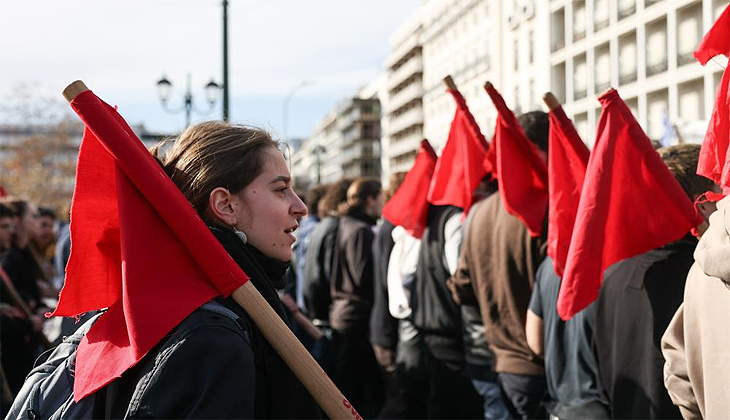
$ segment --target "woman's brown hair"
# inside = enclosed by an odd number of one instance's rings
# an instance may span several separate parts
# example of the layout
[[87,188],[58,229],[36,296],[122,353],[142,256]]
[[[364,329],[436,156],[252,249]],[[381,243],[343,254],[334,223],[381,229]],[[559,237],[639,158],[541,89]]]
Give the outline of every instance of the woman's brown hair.
[[265,161],[264,151],[268,148],[278,148],[278,143],[265,131],[258,128],[213,121],[192,125],[178,137],[164,155],[159,156],[160,149],[164,147],[164,142],[153,147],[150,152],[156,156],[164,170],[202,218],[209,223],[208,210],[209,196],[216,187],[224,187],[234,194],[240,192],[262,172]]
[[367,198],[375,198],[382,193],[382,186],[379,180],[372,178],[357,178],[350,186],[347,191],[347,200],[346,205],[341,213],[350,215],[359,212],[363,211],[367,203]]

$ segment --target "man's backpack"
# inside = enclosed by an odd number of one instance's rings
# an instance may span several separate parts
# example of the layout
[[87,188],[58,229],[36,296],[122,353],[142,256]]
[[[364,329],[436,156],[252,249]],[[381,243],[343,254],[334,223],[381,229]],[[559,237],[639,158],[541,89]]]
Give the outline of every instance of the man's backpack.
[[[33,369],[28,375],[21,389],[15,398],[10,410],[4,420],[22,419],[35,420],[82,419],[105,418],[106,388],[86,397],[77,403],[73,399],[74,378],[76,355],[77,348],[83,337],[102,314],[98,313],[87,321],[72,335],[64,339],[60,345],[49,351],[48,357]],[[212,300],[200,308],[237,320],[240,316],[216,300]],[[43,360],[44,355],[38,359]]]

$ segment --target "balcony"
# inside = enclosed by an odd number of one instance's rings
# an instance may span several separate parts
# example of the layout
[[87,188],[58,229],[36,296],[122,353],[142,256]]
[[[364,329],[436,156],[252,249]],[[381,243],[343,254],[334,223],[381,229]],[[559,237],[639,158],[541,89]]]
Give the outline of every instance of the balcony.
[[395,117],[391,117],[391,121],[389,127],[389,131],[391,136],[396,134],[415,125],[423,125],[423,112],[421,107],[415,107]]
[[677,55],[677,65],[678,67],[689,64],[695,62],[695,58],[694,57],[693,52],[689,52],[685,53],[682,53]]
[[668,62],[665,58],[664,60],[655,64],[647,65],[646,72],[646,76],[649,77],[659,74],[666,71],[668,67]]
[[635,82],[637,79],[637,71],[635,70],[632,72],[621,74],[619,76],[619,85],[622,86],[631,83]]
[[388,75],[387,88],[390,92],[399,85],[406,81],[407,79],[415,74],[422,74],[423,70],[423,61],[421,55],[416,55],[410,59],[396,70]]
[[609,26],[609,19],[607,18],[600,21],[595,22],[594,25],[594,32],[597,32]]
[[623,19],[632,15],[636,12],[636,4],[623,8],[619,8],[618,13],[618,20],[619,20]]
[[555,52],[560,50],[564,48],[565,46],[565,41],[563,40],[558,40],[560,41],[555,41],[551,46],[551,52]]
[[391,114],[410,102],[417,99],[421,100],[423,95],[423,88],[420,80],[411,84],[391,96],[388,104],[387,114]]

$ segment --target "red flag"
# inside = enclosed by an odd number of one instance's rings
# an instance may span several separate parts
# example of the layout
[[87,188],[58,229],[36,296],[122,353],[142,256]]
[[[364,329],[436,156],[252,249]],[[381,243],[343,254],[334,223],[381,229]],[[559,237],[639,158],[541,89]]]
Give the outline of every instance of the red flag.
[[447,141],[440,157],[437,162],[432,182],[428,194],[428,201],[435,205],[451,205],[462,208],[467,215],[473,200],[473,193],[483,178],[487,174],[483,162],[489,146],[470,112],[464,99],[458,91],[449,89],[457,105]]
[[0,198],[5,197],[8,195],[7,190],[2,186],[0,186]]
[[547,246],[547,253],[553,260],[554,268],[557,275],[562,277],[574,224],[582,187],[590,152],[579,136],[570,120],[565,114],[561,106],[550,111],[549,152],[548,167],[549,189],[549,200]]
[[73,246],[67,268],[66,280],[58,306],[52,315],[69,316],[95,309],[109,308],[83,339],[78,349],[75,374],[74,399],[78,401],[107,384],[134,365],[173,328],[195,309],[217,295],[228,295],[249,279],[211,233],[191,206],[120,116],[89,90],[75,97],[70,104],[86,125],[79,156],[76,184],[71,211],[71,238]]
[[[712,114],[701,150],[698,165],[697,174],[704,176],[726,189],[730,188],[730,158],[728,151],[730,145],[730,71],[726,68],[724,72],[717,92],[716,103]],[[711,29],[705,35],[694,54],[697,59],[704,65],[713,57],[721,54],[730,57],[730,6],[728,6],[720,16]]]
[[663,162],[617,92],[613,89],[599,97],[603,110],[597,130],[596,144],[589,160],[558,300],[558,314],[566,321],[597,298],[605,269],[618,261],[647,252],[683,237],[694,227],[704,221],[695,210],[692,202]]
[[427,199],[428,189],[436,166],[437,156],[435,152],[428,141],[423,139],[413,166],[406,175],[405,179],[396,192],[386,204],[383,209],[382,214],[385,219],[397,226],[402,226],[411,236],[420,239],[426,226],[429,206]]
[[498,113],[493,142],[495,150],[496,177],[499,181],[499,190],[506,209],[511,214],[520,219],[525,225],[533,237],[541,235],[548,204],[548,176],[546,164],[540,156],[540,151],[527,137],[512,111],[506,105],[501,94],[489,83],[485,88],[496,108]]

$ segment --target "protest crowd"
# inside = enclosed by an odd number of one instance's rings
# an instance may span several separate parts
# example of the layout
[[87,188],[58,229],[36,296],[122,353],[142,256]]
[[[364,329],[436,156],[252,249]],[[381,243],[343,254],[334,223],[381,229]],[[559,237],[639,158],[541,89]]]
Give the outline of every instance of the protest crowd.
[[[425,139],[409,172],[392,174],[385,189],[376,178],[343,179],[295,193],[286,162],[269,132],[215,121],[193,125],[171,142],[150,151],[126,143],[102,122],[121,118],[88,90],[68,100],[87,126],[80,153],[70,226],[51,210],[8,194],[0,199],[0,307],[2,342],[2,407],[5,418],[47,418],[37,398],[50,401],[57,383],[35,386],[48,372],[33,366],[47,366],[65,343],[74,343],[71,364],[53,367],[72,371],[69,397],[50,408],[52,413],[107,418],[331,418],[318,394],[297,370],[252,308],[241,306],[238,289],[252,284],[274,320],[289,329],[341,392],[353,418],[411,419],[432,418],[498,419],[721,418],[730,414],[730,362],[727,358],[725,316],[730,297],[730,216],[725,193],[730,186],[727,152],[730,145],[730,74],[726,69],[705,142],[655,148],[615,89],[598,96],[602,112],[593,149],[589,150],[553,96],[544,96],[549,112],[535,111],[514,115],[491,83],[484,87],[498,114],[492,140],[485,139],[452,79],[444,81],[457,106],[449,137],[439,157]],[[728,50],[727,41],[712,31],[730,27],[729,7],[694,53],[702,63]]]

